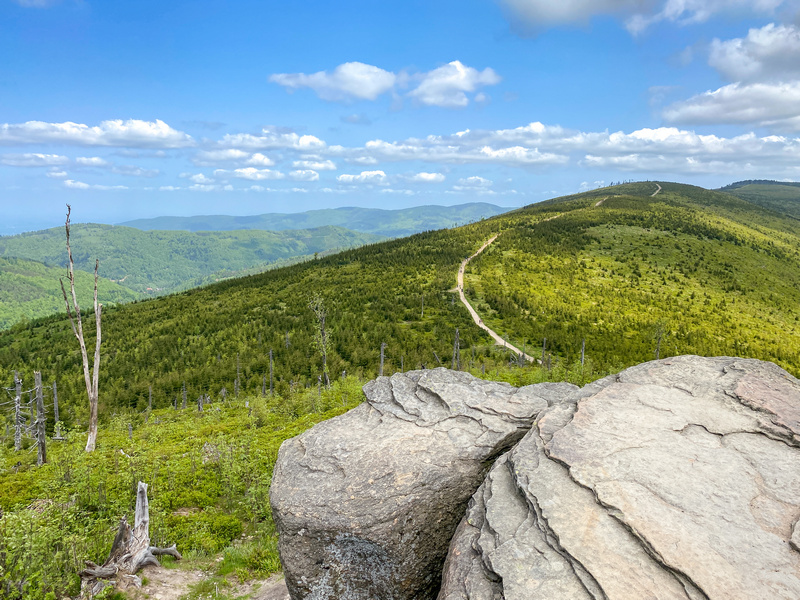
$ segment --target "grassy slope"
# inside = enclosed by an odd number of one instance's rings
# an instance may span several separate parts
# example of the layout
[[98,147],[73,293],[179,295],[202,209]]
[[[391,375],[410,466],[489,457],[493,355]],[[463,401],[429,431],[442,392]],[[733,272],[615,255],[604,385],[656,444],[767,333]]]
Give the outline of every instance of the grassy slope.
[[745,185],[733,184],[719,190],[764,207],[800,219],[800,183],[786,183],[774,181],[760,181],[751,183],[740,182]]
[[490,217],[504,212],[508,209],[485,203],[472,203],[456,206],[424,206],[395,210],[388,210],[350,207],[315,210],[292,214],[272,213],[249,216],[228,216],[224,215],[183,217],[163,217],[131,221],[121,224],[145,230],[217,231],[243,229],[259,229],[270,230],[301,229],[335,225],[358,231],[389,237],[401,237],[427,230],[446,228]]
[[[0,258],[0,329],[6,328],[24,319],[28,320],[58,312],[63,312],[65,307],[58,279],[66,277],[66,268],[49,267],[38,262],[14,258]],[[134,300],[138,297],[134,292],[104,278],[98,278],[99,296],[106,305],[128,302]],[[79,305],[84,308],[92,307],[93,276],[80,270],[76,275]]]
[[[663,191],[654,198],[652,183],[616,186],[531,207],[453,231],[433,232],[349,251],[315,261],[172,296],[113,308],[106,313],[103,373],[100,386],[105,420],[96,454],[84,456],[80,433],[84,411],[76,348],[67,324],[56,316],[0,336],[0,369],[19,368],[28,382],[33,368],[43,368],[46,382],[58,376],[63,419],[75,426],[72,445],[53,451],[52,465],[36,470],[33,453],[4,452],[0,466],[0,505],[9,510],[0,539],[25,540],[26,555],[70,576],[84,558],[101,559],[111,540],[115,518],[131,509],[133,483],[140,477],[152,483],[155,541],[167,543],[179,538],[193,553],[214,552],[237,536],[242,526],[256,536],[256,545],[226,549],[223,563],[259,573],[275,568],[274,539],[265,498],[273,457],[281,440],[358,401],[357,377],[335,382],[333,391],[317,400],[315,385],[320,364],[312,344],[313,322],[307,304],[310,293],[321,292],[328,306],[331,335],[330,370],[374,376],[381,342],[388,342],[386,371],[395,372],[403,355],[405,368],[436,364],[433,351],[448,362],[454,327],[459,326],[465,364],[476,347],[475,367],[507,362],[501,350],[488,350],[486,336],[469,322],[465,308],[451,302],[457,264],[496,232],[501,237],[468,268],[466,288],[487,323],[515,342],[537,348],[546,335],[555,371],[528,368],[489,373],[519,384],[542,378],[582,380],[651,358],[661,331],[661,354],[735,354],[775,361],[796,374],[800,373],[800,340],[798,334],[800,223],[733,197],[688,186],[662,183]],[[202,415],[160,408],[144,423],[148,383],[154,384],[154,405],[164,408],[178,395],[185,379],[190,401],[209,391],[218,403]],[[268,366],[267,350],[274,348],[277,386],[282,400],[262,403],[256,398]],[[242,376],[242,400],[220,406],[218,388],[232,388],[238,362]],[[26,511],[19,508],[42,496],[55,500],[52,510]],[[575,362],[584,338],[589,362],[582,373]],[[247,397],[256,408],[252,422],[240,404]],[[134,440],[126,438],[127,421],[135,424]],[[65,550],[71,541],[79,548],[71,555]],[[425,315],[420,314],[420,296],[425,295]],[[290,331],[290,347],[284,347],[285,332]],[[19,474],[10,468],[21,459]]]
[[[510,340],[540,346],[545,336],[554,353],[576,357],[585,338],[589,355],[601,355],[608,364],[628,364],[653,357],[659,336],[661,340],[661,356],[687,353],[743,355],[775,361],[796,374],[800,369],[800,344],[797,307],[800,300],[800,274],[797,270],[800,224],[717,193],[670,184],[655,198],[647,196],[644,184],[596,191],[591,200],[577,199],[570,204],[582,207],[545,223],[511,229],[475,264],[464,285],[482,308],[487,324],[513,333]],[[600,208],[593,204],[607,196]]]
[[[77,224],[72,226],[72,244],[76,268],[91,272],[96,257],[101,261],[100,272],[106,278],[117,281],[138,294],[165,293],[190,287],[215,274],[221,277],[239,271],[294,257],[370,243],[381,239],[370,234],[358,233],[337,227],[322,227],[315,229],[291,231],[241,231],[196,233],[165,231],[144,232],[134,228],[92,224]],[[54,228],[13,236],[0,237],[0,256],[24,258],[62,267],[66,266],[63,228]]]
[[[272,348],[278,389],[316,384],[320,363],[312,342],[315,324],[307,303],[311,293],[320,292],[329,307],[329,371],[375,375],[381,342],[387,342],[387,369],[438,365],[437,356],[449,364],[454,330],[458,326],[466,359],[490,365],[506,361],[501,351],[489,349],[490,339],[474,325],[452,295],[458,263],[495,233],[503,232],[498,241],[468,268],[466,288],[487,323],[521,347],[539,348],[547,336],[549,349],[568,363],[577,359],[584,338],[588,357],[599,370],[615,369],[653,358],[660,331],[661,356],[686,353],[743,355],[774,361],[794,373],[800,373],[800,345],[798,337],[800,223],[736,198],[690,186],[663,184],[663,192],[653,199],[654,183],[618,186],[534,206],[455,230],[432,232],[352,250],[321,259],[172,296],[110,309],[104,316],[104,358],[100,387],[104,408],[144,406],[150,384],[158,407],[169,404],[185,382],[193,398],[202,392],[218,397],[222,388],[232,391],[239,363],[242,390],[259,391]],[[58,378],[68,421],[84,418],[78,353],[67,322],[52,317],[23,332],[0,334],[0,370],[20,369],[28,381],[34,368],[46,370],[45,379]]]

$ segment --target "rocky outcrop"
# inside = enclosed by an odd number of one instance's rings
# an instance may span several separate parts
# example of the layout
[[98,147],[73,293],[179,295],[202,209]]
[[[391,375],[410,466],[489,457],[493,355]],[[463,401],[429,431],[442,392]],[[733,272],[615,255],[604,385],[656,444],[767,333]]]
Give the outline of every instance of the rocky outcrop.
[[507,384],[482,381],[464,373],[439,369],[384,376],[364,386],[367,402],[345,414],[322,423],[282,445],[272,479],[271,503],[280,538],[279,547],[287,585],[293,599],[384,600],[423,600],[436,597],[449,542],[466,509],[466,503],[480,485],[490,464],[524,436],[538,413],[571,395],[577,388],[568,384],[540,384],[517,389]]
[[640,365],[581,389],[570,401],[544,410],[529,434],[512,450],[498,460],[472,499],[453,539],[444,572],[439,600],[708,599],[800,599],[800,382],[773,364],[733,358],[678,357]]

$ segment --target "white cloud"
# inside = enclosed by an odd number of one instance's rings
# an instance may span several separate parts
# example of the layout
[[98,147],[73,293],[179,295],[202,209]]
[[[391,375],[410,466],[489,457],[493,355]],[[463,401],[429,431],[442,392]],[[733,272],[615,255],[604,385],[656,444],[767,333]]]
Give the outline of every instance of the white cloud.
[[297,170],[289,172],[289,177],[294,180],[299,181],[319,181],[319,174],[313,170],[307,169],[305,170]]
[[109,162],[99,157],[78,157],[74,160],[76,164],[81,166],[98,167],[104,167],[109,166]]
[[731,84],[713,91],[709,91],[671,105],[664,112],[664,118],[670,122],[682,124],[715,124],[726,123],[762,126],[785,132],[800,132],[800,81],[786,83],[776,83]]
[[312,74],[299,73],[289,74],[273,74],[268,80],[283,86],[289,89],[310,88],[322,99],[335,101],[355,99],[374,100],[379,96],[393,89],[398,77],[393,73],[374,66],[358,62],[347,62],[336,67],[333,72],[320,71]]
[[86,190],[98,190],[102,191],[123,190],[130,189],[126,186],[119,185],[113,186],[89,184],[82,182],[68,179],[63,181],[64,186],[71,189]]
[[338,182],[347,184],[362,183],[383,185],[387,183],[388,179],[385,172],[381,170],[375,170],[373,171],[362,171],[359,175],[346,174],[338,175],[337,180]]
[[786,0],[666,0],[662,5],[661,10],[653,14],[639,13],[632,16],[626,23],[628,30],[635,34],[640,33],[651,25],[663,21],[668,21],[683,25],[702,23],[719,14],[729,14],[772,15]]
[[233,186],[229,185],[209,184],[194,184],[186,188],[190,191],[205,192],[233,191],[234,190]]
[[564,146],[563,134],[564,130],[558,127],[546,127],[538,122],[525,127],[512,130],[486,131],[465,131],[447,136],[429,136],[425,138],[411,138],[402,142],[388,142],[381,140],[373,140],[366,143],[361,154],[350,157],[350,161],[368,158],[392,161],[420,160],[441,163],[454,163],[458,164],[475,163],[491,163],[521,166],[534,166],[563,164],[567,162],[569,157],[560,152],[540,151],[539,147],[547,143],[559,142],[555,145]]
[[293,167],[300,169],[309,169],[317,171],[324,170],[336,170],[336,165],[330,160],[299,160],[293,162]]
[[260,166],[265,167],[274,166],[274,161],[268,157],[261,153],[254,153],[248,159],[245,164],[255,166]]
[[205,174],[199,173],[195,174],[189,173],[181,173],[180,176],[181,178],[185,178],[196,184],[211,184],[215,182],[215,180],[206,176]]
[[769,24],[759,29],[750,29],[746,38],[737,38],[725,41],[717,39],[713,40],[710,48],[709,65],[715,68],[730,81],[749,82],[762,81],[772,81],[783,82],[800,78],[800,28],[790,25],[781,25]]
[[18,167],[43,167],[68,164],[70,161],[69,157],[53,154],[27,153],[23,154],[5,154],[0,157],[0,164]]
[[158,187],[159,191],[178,191],[182,189],[182,188],[175,186],[170,186],[172,185],[168,186],[162,186]]
[[240,168],[230,171],[220,169],[216,170],[214,174],[218,176],[222,176],[229,175],[236,178],[258,181],[263,180],[271,180],[282,179],[286,176],[281,172],[276,170],[266,169],[258,169],[254,167],[248,167],[244,168]]
[[466,188],[490,188],[493,182],[487,179],[480,176],[469,176],[471,177],[463,178],[458,180],[458,187],[453,189]]
[[313,135],[300,135],[294,132],[280,132],[273,128],[263,128],[262,135],[242,134],[226,134],[219,143],[221,146],[233,149],[259,150],[268,149],[292,149],[302,151],[315,151],[325,148],[326,143]]
[[406,189],[399,189],[385,188],[380,190],[380,193],[391,194],[407,195],[411,196],[412,195],[416,195],[414,191]]
[[194,164],[198,166],[215,166],[223,162],[228,162],[241,161],[249,157],[251,153],[237,149],[230,148],[220,150],[200,151],[191,159]]
[[150,148],[177,148],[193,146],[195,142],[189,135],[174,129],[159,119],[154,122],[131,119],[102,121],[98,126],[90,126],[73,122],[53,123],[38,121],[30,121],[19,124],[0,124],[0,144],[45,144],[54,143],[81,146],[108,146]]
[[408,181],[414,183],[442,183],[445,179],[445,175],[440,173],[435,173],[421,172],[407,178]]
[[51,168],[46,174],[47,177],[57,179],[63,179],[67,177],[68,173],[62,169],[56,168]]
[[465,93],[473,92],[481,86],[498,84],[501,79],[493,69],[487,67],[482,71],[463,65],[460,61],[456,60],[422,75],[420,84],[412,91],[408,95],[423,104],[451,108],[463,107],[468,105],[469,99]]
[[789,3],[784,0],[587,0],[561,0],[557,2],[550,0],[499,0],[509,10],[512,24],[537,28],[565,24],[584,23],[596,15],[615,15],[626,19],[626,26],[631,33],[640,33],[653,24],[664,21],[685,25],[704,22],[716,15],[725,14],[744,14],[769,15],[782,5]]
[[122,165],[112,167],[112,172],[123,175],[141,177],[154,177],[160,174],[159,169],[145,169],[137,166],[129,165]]

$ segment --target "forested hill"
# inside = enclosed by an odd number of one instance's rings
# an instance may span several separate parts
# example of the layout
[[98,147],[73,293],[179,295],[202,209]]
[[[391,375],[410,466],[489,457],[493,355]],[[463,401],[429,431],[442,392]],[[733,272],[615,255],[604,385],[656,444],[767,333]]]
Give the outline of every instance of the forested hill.
[[[144,407],[151,384],[155,406],[167,406],[181,395],[184,382],[190,399],[206,393],[218,399],[222,388],[259,393],[269,373],[269,351],[273,351],[276,391],[317,385],[322,369],[320,354],[312,341],[317,324],[309,305],[311,295],[319,295],[327,306],[328,366],[332,378],[346,371],[374,377],[378,369],[381,343],[385,343],[385,372],[452,363],[455,329],[459,330],[462,368],[507,363],[510,357],[473,323],[453,291],[459,263],[496,234],[497,240],[468,265],[464,290],[486,324],[518,346],[539,355],[546,337],[545,360],[552,368],[576,367],[585,339],[586,373],[608,372],[645,360],[679,354],[734,355],[771,360],[800,376],[800,264],[800,223],[730,195],[679,184],[647,182],[600,189],[527,208],[452,230],[435,231],[349,250],[317,260],[159,298],[104,310],[101,415],[121,406]],[[19,369],[27,382],[39,368],[47,381],[57,379],[66,422],[80,426],[86,409],[77,345],[64,318],[51,317],[14,331],[0,332],[0,376],[10,383],[12,369]]]
[[211,215],[187,217],[162,217],[129,221],[121,225],[147,230],[217,231],[247,229],[279,230],[312,228],[328,225],[337,225],[356,231],[376,234],[387,237],[401,237],[427,230],[447,228],[476,221],[503,213],[509,209],[486,203],[469,203],[455,206],[442,206],[432,205],[393,210],[348,207],[314,210],[292,214],[272,213],[250,216]]
[[749,180],[731,184],[719,190],[733,195],[764,207],[800,219],[800,182],[783,182],[767,180]]
[[[65,305],[58,279],[66,277],[66,269],[47,266],[38,262],[15,258],[0,258],[0,330],[24,320],[28,320],[65,310]],[[133,301],[139,297],[135,292],[105,278],[98,278],[99,296],[103,298],[106,305]],[[93,275],[82,271],[76,271],[76,288],[78,293],[79,307],[92,307]]]
[[[332,226],[304,230],[207,232],[157,231],[147,232],[129,227],[95,224],[73,224],[71,232],[75,269],[92,272],[96,258],[100,260],[100,275],[134,292],[136,296],[163,294],[192,287],[233,275],[248,269],[262,270],[279,261],[295,260],[334,250],[372,243],[384,238]],[[19,235],[0,237],[0,257],[14,257],[37,261],[52,266],[66,268],[67,261],[63,226]],[[60,291],[54,278],[55,289]]]

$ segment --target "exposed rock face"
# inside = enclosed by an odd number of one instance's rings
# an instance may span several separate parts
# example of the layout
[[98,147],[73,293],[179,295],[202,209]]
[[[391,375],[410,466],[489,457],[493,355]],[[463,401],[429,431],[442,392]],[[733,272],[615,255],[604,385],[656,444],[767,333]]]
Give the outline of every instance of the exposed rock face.
[[468,500],[479,486],[493,460],[522,439],[539,412],[565,398],[578,389],[568,384],[541,384],[520,388],[479,380],[466,373],[437,369],[385,376],[364,386],[367,402],[341,416],[322,423],[282,445],[273,476],[271,503],[280,538],[279,548],[288,588],[293,599],[382,600],[423,600],[436,597],[449,541],[464,512]]
[[581,389],[569,402],[544,410],[531,432],[511,451],[498,460],[473,498],[452,542],[444,572],[440,600],[709,599],[800,599],[800,382],[773,364],[758,361],[728,358],[678,357],[640,365]]

